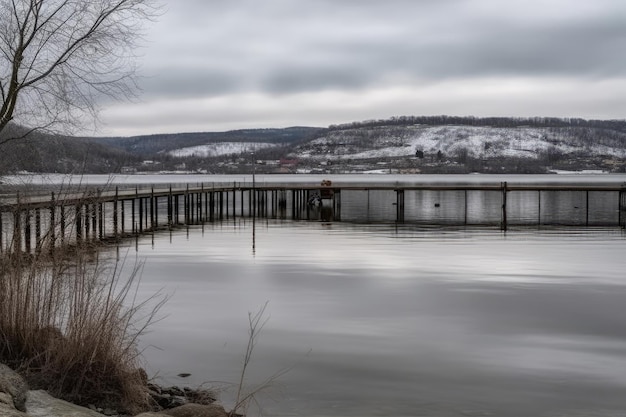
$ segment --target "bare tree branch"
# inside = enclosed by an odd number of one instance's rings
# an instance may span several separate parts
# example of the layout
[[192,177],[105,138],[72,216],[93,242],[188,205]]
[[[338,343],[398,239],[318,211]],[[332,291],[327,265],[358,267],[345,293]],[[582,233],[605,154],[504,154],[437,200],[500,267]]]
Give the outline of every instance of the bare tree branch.
[[[101,98],[125,99],[132,98],[137,90],[135,80],[136,68],[133,63],[138,40],[142,37],[144,23],[154,19],[160,12],[155,0],[0,0],[0,129],[0,133],[12,122],[25,126],[28,130],[65,131],[82,125],[88,120],[97,122],[98,103]],[[1,143],[17,138],[4,138]]]

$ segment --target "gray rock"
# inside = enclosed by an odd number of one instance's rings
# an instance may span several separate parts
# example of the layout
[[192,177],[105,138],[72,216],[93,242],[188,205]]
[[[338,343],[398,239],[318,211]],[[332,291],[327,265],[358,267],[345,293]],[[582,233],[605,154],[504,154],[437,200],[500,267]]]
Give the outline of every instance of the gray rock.
[[164,414],[160,412],[144,412],[146,413],[142,413],[134,417],[172,417],[167,414]]
[[12,397],[15,409],[21,411],[25,411],[25,406],[26,394],[28,390],[28,386],[25,380],[18,374],[6,365],[0,363],[0,393],[4,393],[8,394]]
[[162,411],[161,413],[175,417],[227,417],[229,416],[222,406],[213,404],[205,405],[190,403],[171,409]]
[[12,396],[7,393],[0,393],[0,417],[24,417],[27,415],[19,411],[15,408]]
[[76,405],[53,397],[45,391],[41,390],[29,391],[27,396],[26,409],[29,417],[102,417],[102,415],[87,408]]
[[17,410],[11,405],[12,406],[5,405],[0,403],[0,417],[29,417],[27,414]]
[[10,394],[2,392],[0,392],[0,405],[7,406],[14,408],[15,408],[14,405],[12,396]]

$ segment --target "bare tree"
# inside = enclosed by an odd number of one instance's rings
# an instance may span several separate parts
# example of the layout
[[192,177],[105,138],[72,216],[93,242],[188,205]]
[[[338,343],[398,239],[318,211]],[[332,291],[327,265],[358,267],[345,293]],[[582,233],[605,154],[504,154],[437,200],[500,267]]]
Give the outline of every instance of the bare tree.
[[0,0],[0,93],[2,100],[0,111],[0,134],[12,122],[28,128],[19,130],[19,134],[6,136],[0,143],[28,135],[32,130],[69,131],[90,121],[97,121],[98,103],[104,100],[132,98],[137,90],[135,82],[136,68],[135,63],[137,43],[141,38],[144,23],[157,15],[158,8],[154,0]]

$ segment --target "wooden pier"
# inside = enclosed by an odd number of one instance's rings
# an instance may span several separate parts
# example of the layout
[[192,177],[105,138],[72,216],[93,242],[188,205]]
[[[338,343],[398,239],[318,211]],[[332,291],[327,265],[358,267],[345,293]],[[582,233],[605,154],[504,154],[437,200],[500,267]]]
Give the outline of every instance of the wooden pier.
[[[20,194],[0,200],[0,252],[5,253],[23,252],[32,253],[78,243],[103,241],[165,229],[242,218],[267,218],[301,220],[386,222],[428,224],[496,225],[505,231],[512,225],[547,225],[625,227],[626,223],[626,185],[578,185],[564,184],[526,185],[502,183],[488,184],[434,184],[412,185],[387,184],[359,185],[322,183],[318,184],[262,184],[236,182],[231,184],[199,184],[180,186],[156,186],[128,188],[110,187],[106,189],[92,188],[59,194]],[[572,211],[572,221],[559,219],[558,212]],[[571,196],[565,206],[555,198],[565,194]]]

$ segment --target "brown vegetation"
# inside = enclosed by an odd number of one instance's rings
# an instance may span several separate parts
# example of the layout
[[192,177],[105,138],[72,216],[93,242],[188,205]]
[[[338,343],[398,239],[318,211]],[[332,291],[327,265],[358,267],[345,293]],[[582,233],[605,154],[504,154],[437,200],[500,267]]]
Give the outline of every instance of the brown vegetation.
[[134,267],[128,278],[122,279],[118,261],[102,262],[92,252],[78,248],[71,260],[58,258],[45,260],[12,256],[1,260],[0,271],[0,362],[6,363],[26,376],[32,388],[44,388],[54,395],[77,404],[95,404],[135,414],[150,408],[146,386],[147,376],[140,367],[137,338],[154,318],[156,312],[165,300],[152,299],[138,304],[135,299],[135,285],[139,278],[140,264]]

